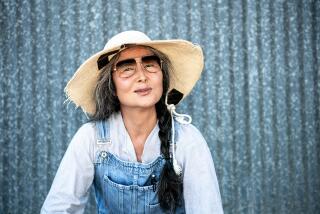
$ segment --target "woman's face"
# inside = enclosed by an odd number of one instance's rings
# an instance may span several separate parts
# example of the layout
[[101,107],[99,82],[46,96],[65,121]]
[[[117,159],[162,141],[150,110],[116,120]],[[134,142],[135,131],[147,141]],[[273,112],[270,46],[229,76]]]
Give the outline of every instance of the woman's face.
[[[137,46],[122,51],[119,56],[119,58],[115,64],[116,71],[113,72],[112,76],[115,86],[116,90],[116,94],[120,102],[121,108],[147,108],[154,107],[156,103],[160,100],[163,92],[163,87],[162,83],[163,79],[163,75],[159,64],[153,66],[152,61],[152,57],[146,57],[147,56],[154,56],[153,52],[143,47]],[[150,62],[144,60],[149,60],[151,59],[151,64],[147,64]],[[148,71],[149,68],[151,68],[152,73]],[[129,71],[129,75],[126,74],[127,70]]]

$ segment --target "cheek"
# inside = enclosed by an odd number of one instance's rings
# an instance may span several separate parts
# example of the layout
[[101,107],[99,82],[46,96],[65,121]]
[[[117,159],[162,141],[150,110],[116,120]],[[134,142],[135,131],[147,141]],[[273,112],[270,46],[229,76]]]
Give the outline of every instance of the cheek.
[[161,88],[161,93],[162,95],[163,87],[163,74],[161,73],[158,78],[157,81],[158,81],[157,85],[158,83],[160,90]]
[[121,94],[126,92],[126,90],[127,92],[129,87],[128,84],[124,81],[122,81],[118,79],[113,76],[113,80],[115,87],[115,92],[118,97],[122,95]]
[[112,76],[112,80],[114,85],[115,91],[116,96],[117,95],[118,87],[119,84],[118,83],[115,77],[114,76],[113,74]]
[[160,99],[163,93],[163,79],[162,74],[154,78],[153,85],[153,86],[156,90],[155,91],[155,97],[156,95],[157,99]]

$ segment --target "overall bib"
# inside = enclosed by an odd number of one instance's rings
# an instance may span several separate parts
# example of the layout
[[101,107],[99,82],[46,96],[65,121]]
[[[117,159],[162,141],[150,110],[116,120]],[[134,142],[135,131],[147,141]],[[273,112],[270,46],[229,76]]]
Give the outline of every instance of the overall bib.
[[[94,180],[93,182],[96,196],[97,208],[99,214],[107,214],[112,213],[119,214],[142,213],[151,214],[166,213],[161,210],[157,194],[157,186],[161,172],[165,162],[164,156],[160,156],[152,162],[147,164],[141,163],[127,162],[120,159],[108,151],[108,147],[111,143],[110,138],[110,130],[108,121],[96,121],[97,136],[97,140],[96,144],[98,148],[96,153],[94,166],[95,168]],[[185,213],[184,204],[182,206],[177,208],[175,213]]]

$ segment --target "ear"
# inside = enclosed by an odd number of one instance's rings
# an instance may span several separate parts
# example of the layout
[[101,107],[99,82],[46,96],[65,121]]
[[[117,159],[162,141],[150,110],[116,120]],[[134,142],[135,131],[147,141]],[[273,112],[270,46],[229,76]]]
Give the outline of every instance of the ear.
[[176,105],[177,104],[181,101],[183,97],[183,93],[182,93],[179,91],[175,89],[173,89],[168,93],[167,102],[168,104],[172,104]]

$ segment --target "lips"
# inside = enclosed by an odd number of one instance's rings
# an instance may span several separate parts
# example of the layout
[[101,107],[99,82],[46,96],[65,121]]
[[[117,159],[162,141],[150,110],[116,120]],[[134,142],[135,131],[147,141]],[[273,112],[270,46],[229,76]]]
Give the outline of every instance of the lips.
[[141,88],[134,91],[136,93],[143,96],[149,94],[151,92],[152,88],[148,87],[144,88]]

